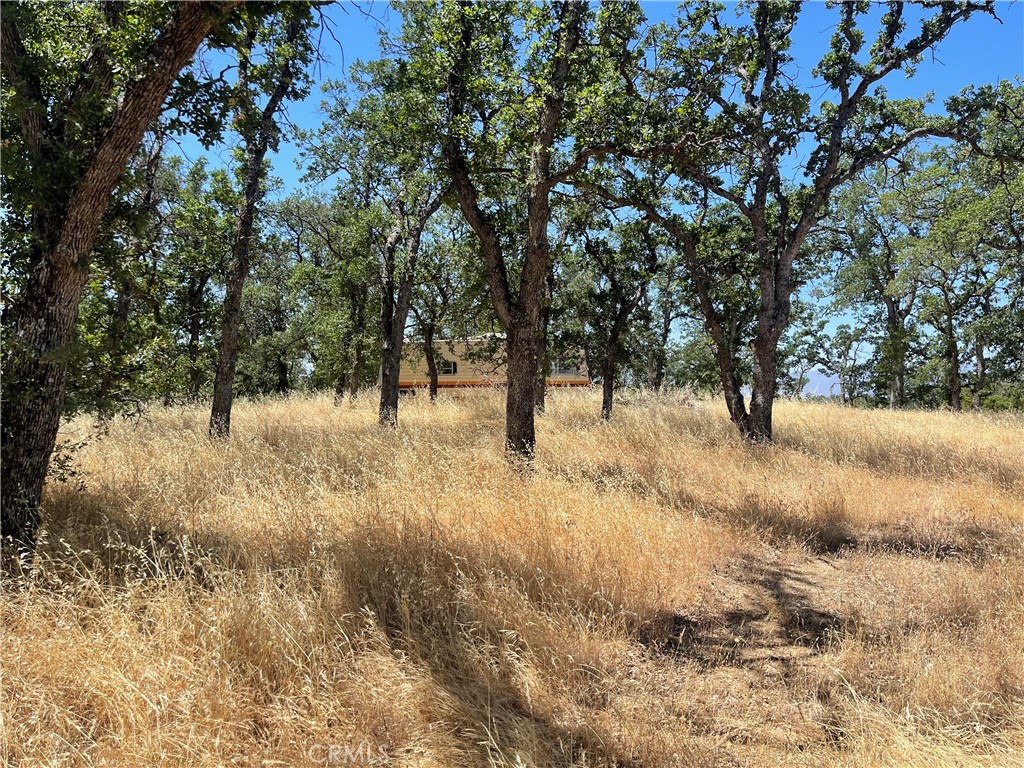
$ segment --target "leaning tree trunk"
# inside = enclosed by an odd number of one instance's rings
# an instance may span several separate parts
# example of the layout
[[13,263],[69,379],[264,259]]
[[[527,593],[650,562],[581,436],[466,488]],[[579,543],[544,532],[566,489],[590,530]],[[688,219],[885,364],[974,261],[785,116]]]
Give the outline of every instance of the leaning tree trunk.
[[27,549],[34,547],[37,529],[40,523],[39,506],[50,457],[55,446],[61,418],[67,380],[64,353],[74,342],[80,302],[89,273],[74,263],[55,263],[45,259],[33,273],[18,301],[18,319],[14,336],[7,346],[2,413],[3,445],[2,533]]
[[[88,280],[88,258],[112,193],[145,132],[160,113],[170,88],[213,24],[238,3],[209,3],[182,3],[146,53],[149,71],[126,90],[96,146],[78,148],[88,161],[51,231],[36,232],[40,242],[51,243],[34,267],[25,287],[9,308],[11,322],[3,370],[3,402],[0,408],[2,487],[0,498],[0,535],[13,540],[17,547],[34,548],[40,520],[39,505],[50,459],[55,446],[63,409],[67,378],[66,353],[74,341],[81,299]],[[4,25],[4,64],[17,68],[16,47],[21,45]],[[46,105],[35,105],[43,114]]]

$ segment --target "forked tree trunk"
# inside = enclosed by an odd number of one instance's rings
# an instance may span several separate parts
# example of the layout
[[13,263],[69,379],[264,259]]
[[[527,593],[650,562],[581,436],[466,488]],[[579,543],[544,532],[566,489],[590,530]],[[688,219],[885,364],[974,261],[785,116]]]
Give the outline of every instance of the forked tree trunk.
[[[11,538],[17,548],[33,549],[40,523],[39,505],[62,414],[67,380],[66,353],[75,338],[80,303],[89,274],[88,257],[114,188],[147,129],[158,116],[173,83],[213,24],[230,12],[237,3],[196,3],[181,3],[143,58],[151,63],[148,72],[127,89],[96,146],[79,147],[79,156],[89,158],[67,203],[47,230],[35,233],[39,242],[47,243],[24,288],[7,311],[11,319],[3,369],[2,438],[2,500],[0,504],[0,535]],[[20,119],[27,144],[35,144],[50,128],[45,104],[30,105]],[[4,76],[23,76],[20,59],[25,48],[4,19]],[[97,88],[109,93],[110,86],[102,81],[86,84],[85,93]],[[86,141],[93,141],[95,135],[85,128]]]
[[[406,261],[396,282],[395,255],[403,227],[397,227],[386,243],[382,266],[380,330],[382,341],[381,380],[381,398],[379,408],[379,423],[383,426],[397,427],[401,356],[406,325],[410,308],[422,233],[431,216],[439,209],[446,190],[442,190],[417,211],[405,237]],[[400,203],[392,207],[395,216],[404,216],[404,206]]]
[[[480,196],[471,176],[463,140],[455,131],[450,131],[443,141],[442,147],[462,213],[479,240],[491,297],[498,317],[506,331],[507,353],[506,453],[513,464],[530,463],[534,457],[536,442],[534,422],[539,339],[545,282],[550,263],[549,227],[551,220],[550,193],[555,184],[551,168],[553,149],[565,102],[565,89],[572,57],[581,40],[584,5],[574,0],[560,7],[557,51],[552,55],[550,83],[540,102],[536,131],[532,141],[525,193],[527,234],[518,292],[512,293],[503,245],[494,218],[480,206]],[[471,16],[463,10],[461,14],[461,33],[455,58],[447,77],[446,100],[451,125],[461,122],[467,108],[467,83],[475,76],[470,70],[470,52],[475,38]]]

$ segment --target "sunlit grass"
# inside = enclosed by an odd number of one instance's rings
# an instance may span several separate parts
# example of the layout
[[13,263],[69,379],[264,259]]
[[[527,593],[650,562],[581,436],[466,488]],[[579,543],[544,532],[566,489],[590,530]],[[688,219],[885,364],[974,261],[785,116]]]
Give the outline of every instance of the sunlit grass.
[[[719,402],[626,395],[609,424],[601,424],[596,394],[557,391],[541,419],[536,472],[510,472],[501,454],[503,402],[496,392],[403,400],[398,431],[378,429],[372,394],[338,407],[327,397],[238,404],[230,442],[207,441],[204,409],[155,410],[138,423],[118,422],[75,457],[81,477],[47,488],[46,535],[32,579],[5,585],[3,617],[4,758],[19,765],[311,765],[328,754],[315,745],[371,746],[397,765],[976,765],[1011,766],[1024,749],[1024,471],[1021,417],[859,411],[824,404],[784,403],[777,408],[778,448],[741,445]],[[83,437],[92,427],[84,418],[67,426],[68,436]]]

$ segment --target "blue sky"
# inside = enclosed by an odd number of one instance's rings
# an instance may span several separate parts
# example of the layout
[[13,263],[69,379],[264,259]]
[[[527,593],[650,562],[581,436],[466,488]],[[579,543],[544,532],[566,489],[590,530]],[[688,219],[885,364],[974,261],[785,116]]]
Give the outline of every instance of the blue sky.
[[[1002,24],[989,17],[980,16],[956,27],[937,49],[934,60],[927,56],[914,77],[893,76],[884,82],[892,98],[917,97],[933,91],[938,105],[947,97],[970,85],[979,85],[1024,75],[1024,1],[995,3]],[[400,14],[385,2],[336,3],[325,10],[332,34],[323,34],[321,51],[327,60],[314,73],[315,86],[306,101],[288,106],[289,119],[301,128],[314,129],[322,123],[321,103],[324,98],[319,86],[325,81],[346,79],[348,66],[357,59],[368,60],[378,58],[379,30],[382,26],[396,32],[401,22]],[[826,94],[824,85],[815,88],[811,71],[828,48],[838,11],[819,1],[806,3],[795,30],[792,53],[799,68],[799,80],[820,97]],[[296,167],[297,148],[287,140],[272,158],[273,174],[284,182],[277,194],[286,194],[301,187],[302,170]],[[670,21],[676,16],[677,2],[645,2],[643,6],[650,22]],[[211,150],[209,160],[212,165],[226,164],[231,158],[225,147]],[[203,151],[195,142],[183,141],[182,152],[192,160]],[[912,7],[907,16],[912,19],[919,10]],[[875,20],[882,14],[878,11],[871,14]]]

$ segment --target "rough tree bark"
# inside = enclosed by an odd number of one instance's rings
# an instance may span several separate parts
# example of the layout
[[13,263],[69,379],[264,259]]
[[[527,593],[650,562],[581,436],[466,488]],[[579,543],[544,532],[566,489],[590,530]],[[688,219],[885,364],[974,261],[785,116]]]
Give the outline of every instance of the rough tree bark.
[[[3,373],[2,501],[0,505],[2,536],[12,538],[18,547],[33,548],[40,522],[39,505],[62,414],[67,376],[64,353],[74,341],[80,303],[89,273],[89,255],[114,188],[145,133],[161,111],[173,83],[214,24],[218,23],[239,3],[185,2],[178,4],[143,58],[151,64],[147,73],[127,88],[112,113],[99,124],[84,129],[69,154],[79,162],[77,181],[60,210],[41,224],[38,241],[43,244],[25,286],[8,310],[11,330]],[[17,26],[5,10],[2,31],[2,65],[5,78],[25,98],[35,102],[19,116],[26,144],[31,148],[65,143],[67,137],[54,136],[38,76],[29,66]],[[100,46],[82,71],[83,97],[108,100],[115,95],[109,54]],[[33,161],[41,164],[53,161],[32,149]]]

